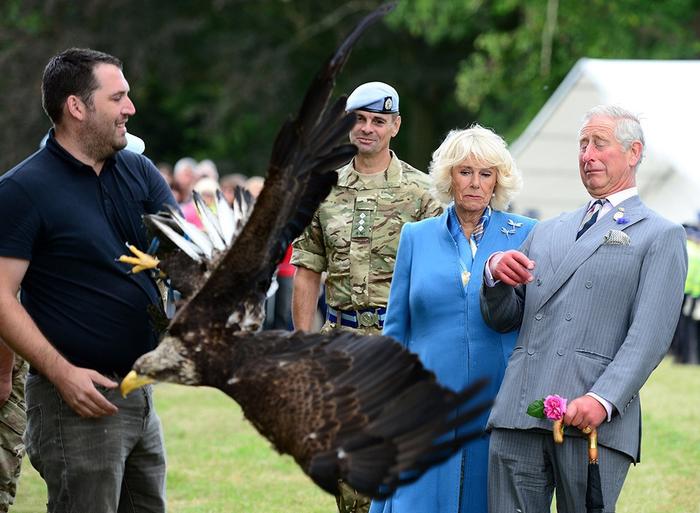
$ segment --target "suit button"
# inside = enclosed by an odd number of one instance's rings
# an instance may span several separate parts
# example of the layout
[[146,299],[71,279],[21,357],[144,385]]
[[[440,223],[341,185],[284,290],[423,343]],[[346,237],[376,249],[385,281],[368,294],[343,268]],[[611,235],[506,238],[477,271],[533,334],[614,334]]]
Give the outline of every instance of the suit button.
[[571,313],[566,313],[565,316],[565,320],[568,321],[572,320],[572,316],[573,317]]
[[586,280],[585,287],[588,289],[592,288],[592,281],[588,280],[587,282]]
[[539,321],[540,320],[543,318],[543,314],[542,313],[538,313],[535,315],[535,319]]
[[557,349],[557,355],[562,356],[566,355],[564,350],[560,348],[561,349]]
[[534,356],[535,352],[533,349],[528,349],[527,351],[528,355],[532,356],[533,354]]

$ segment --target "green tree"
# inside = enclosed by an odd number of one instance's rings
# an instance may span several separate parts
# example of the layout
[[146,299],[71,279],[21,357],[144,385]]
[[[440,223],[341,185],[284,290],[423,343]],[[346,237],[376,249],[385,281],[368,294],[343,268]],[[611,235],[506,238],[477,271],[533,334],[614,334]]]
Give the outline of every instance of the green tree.
[[[71,46],[87,46],[113,53],[123,60],[138,114],[128,122],[130,131],[146,139],[148,157],[171,162],[184,155],[215,160],[223,173],[262,174],[275,133],[285,118],[294,112],[312,75],[359,18],[382,2],[378,0],[212,0],[195,2],[184,0],[51,0],[3,0],[0,4],[0,174],[32,152],[50,125],[40,106],[40,75],[50,55]],[[580,57],[651,58],[696,58],[700,50],[700,1],[676,0],[652,3],[640,0],[565,2],[558,0],[402,0],[393,14],[367,32],[357,45],[337,85],[338,95],[368,80],[386,80],[399,90],[404,121],[394,147],[402,158],[425,170],[431,153],[449,129],[478,121],[511,138],[517,136]]]
[[356,0],[337,5],[315,0],[212,0],[208,2],[173,1],[101,0],[71,1],[8,0],[0,4],[0,91],[0,111],[2,116],[0,168],[4,171],[35,149],[50,125],[40,108],[40,74],[51,55],[70,46],[87,46],[108,52],[122,58],[138,113],[129,122],[129,130],[147,140],[147,154],[157,160],[173,161],[184,155],[213,158],[225,172],[237,171],[254,175],[264,171],[274,135],[284,119],[298,108],[304,89],[322,62],[359,17],[377,5],[376,1]]
[[697,58],[700,51],[700,3],[696,0],[680,0],[650,3],[644,0],[569,2],[554,0],[416,0],[401,3],[392,22],[434,45],[444,41],[462,41],[463,49],[454,85],[457,102],[482,123],[490,126],[512,138],[518,135],[551,94],[579,58],[664,59]]

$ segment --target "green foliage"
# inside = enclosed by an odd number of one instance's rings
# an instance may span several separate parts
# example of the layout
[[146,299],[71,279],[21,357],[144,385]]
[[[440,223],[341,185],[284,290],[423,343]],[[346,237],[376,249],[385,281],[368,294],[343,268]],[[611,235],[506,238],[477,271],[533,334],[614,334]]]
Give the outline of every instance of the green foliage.
[[[478,28],[478,18],[480,14],[482,2],[478,0],[446,0],[438,2],[434,0],[416,0],[412,2],[401,2],[398,6],[396,12],[391,19],[395,27],[405,26],[412,35],[425,37],[428,42],[434,44],[444,39],[455,41],[462,41],[466,39],[473,39],[474,33]],[[454,22],[460,20],[459,24]]]
[[182,155],[214,159],[224,173],[259,174],[264,171],[274,136],[282,122],[299,107],[305,87],[342,37],[375,3],[355,0],[337,7],[315,0],[250,2],[235,0],[214,0],[207,2],[179,2],[122,0],[115,2],[107,0],[32,2],[13,1],[3,5],[0,20],[0,59],[2,66],[0,108],[4,118],[0,130],[0,174],[32,152],[50,125],[40,107],[39,84],[43,67],[52,54],[71,46],[89,46],[120,56],[138,113],[129,122],[129,130],[145,139],[150,158],[173,162]]
[[[40,106],[39,89],[41,73],[50,56],[69,46],[90,46],[115,54],[123,60],[137,111],[128,128],[145,139],[150,158],[172,162],[183,155],[214,159],[223,172],[263,173],[275,133],[283,121],[296,111],[311,77],[351,27],[382,0],[351,0],[331,3],[320,0],[211,0],[199,2],[174,1],[100,0],[69,1],[7,0],[0,2],[0,113],[0,174],[32,152],[50,125]],[[366,80],[384,80],[399,89],[404,124],[393,146],[402,158],[425,170],[431,154],[449,129],[480,122],[512,140],[537,112],[580,57],[668,59],[697,58],[700,53],[700,5],[697,0],[674,0],[651,3],[644,0],[565,2],[558,0],[401,0],[395,12],[367,32],[359,42],[339,80],[337,93],[347,92]]]
[[533,417],[542,419],[546,418],[544,411],[544,402],[543,398],[538,400],[534,401],[528,405],[527,410],[527,414]]
[[39,10],[36,9],[22,10],[22,0],[6,0],[0,8],[0,17],[5,20],[4,25],[15,31],[27,34],[38,34],[44,25],[44,21]]
[[465,50],[460,59],[455,92],[457,101],[483,123],[512,138],[517,135],[543,104],[573,65],[580,57],[667,59],[696,58],[700,52],[700,42],[697,37],[700,8],[696,0],[679,0],[651,4],[642,0],[567,2],[556,0],[494,0],[490,1],[436,0],[421,0],[403,4],[396,23],[432,43],[459,38],[465,42]]

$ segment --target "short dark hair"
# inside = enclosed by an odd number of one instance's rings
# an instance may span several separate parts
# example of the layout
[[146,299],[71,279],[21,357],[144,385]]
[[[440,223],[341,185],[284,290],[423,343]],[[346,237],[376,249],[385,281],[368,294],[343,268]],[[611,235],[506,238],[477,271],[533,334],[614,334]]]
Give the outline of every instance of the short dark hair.
[[42,103],[44,110],[53,123],[57,124],[61,121],[64,104],[69,95],[75,95],[81,98],[88,106],[92,106],[92,96],[98,85],[93,70],[97,65],[102,63],[115,65],[122,70],[122,62],[116,57],[96,50],[81,48],[70,48],[52,57],[44,69],[42,80]]

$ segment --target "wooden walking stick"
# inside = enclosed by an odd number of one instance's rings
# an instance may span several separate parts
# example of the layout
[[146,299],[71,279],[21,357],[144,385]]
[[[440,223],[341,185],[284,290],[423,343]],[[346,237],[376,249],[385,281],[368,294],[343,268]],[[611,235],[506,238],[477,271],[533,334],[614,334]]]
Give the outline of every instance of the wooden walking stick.
[[[587,436],[588,444],[588,470],[586,494],[586,513],[603,513],[604,507],[598,457],[597,429],[587,426],[580,430]],[[563,418],[566,411],[567,400],[557,395],[550,395],[543,399],[535,401],[528,406],[527,413],[536,418],[547,418],[553,421],[552,435],[555,443],[560,444],[564,443],[564,429]]]

